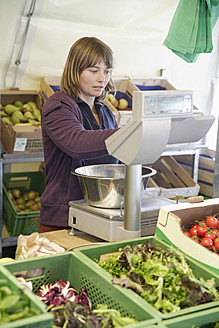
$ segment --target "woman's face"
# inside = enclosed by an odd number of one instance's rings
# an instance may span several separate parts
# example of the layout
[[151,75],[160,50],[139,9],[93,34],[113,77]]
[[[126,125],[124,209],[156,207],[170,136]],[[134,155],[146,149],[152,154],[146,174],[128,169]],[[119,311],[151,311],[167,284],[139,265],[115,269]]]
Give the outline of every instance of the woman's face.
[[84,70],[80,75],[79,96],[82,100],[90,100],[100,96],[104,90],[110,79],[111,69],[106,66],[103,60],[100,60],[95,66],[89,67]]

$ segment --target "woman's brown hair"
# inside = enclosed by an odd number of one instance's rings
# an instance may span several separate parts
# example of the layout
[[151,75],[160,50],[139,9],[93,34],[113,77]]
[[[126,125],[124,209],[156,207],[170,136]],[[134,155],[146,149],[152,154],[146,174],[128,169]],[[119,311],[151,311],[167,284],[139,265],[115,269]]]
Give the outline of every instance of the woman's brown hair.
[[[61,90],[69,96],[73,98],[77,97],[79,93],[79,87],[80,75],[84,69],[95,66],[102,59],[108,68],[113,68],[113,53],[111,49],[103,42],[97,38],[93,37],[83,37],[76,41],[72,46],[69,52],[64,69],[61,80]],[[100,97],[97,98],[101,100],[105,99],[107,92],[114,90],[114,86],[111,75],[109,82]]]

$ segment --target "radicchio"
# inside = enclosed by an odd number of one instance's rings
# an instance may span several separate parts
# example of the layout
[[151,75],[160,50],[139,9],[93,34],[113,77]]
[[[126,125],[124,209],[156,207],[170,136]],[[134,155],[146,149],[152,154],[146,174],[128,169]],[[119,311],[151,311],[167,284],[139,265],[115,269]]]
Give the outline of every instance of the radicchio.
[[87,291],[85,287],[79,292],[80,293],[76,296],[75,301],[75,303],[78,303],[88,307],[90,310],[92,307],[91,302],[89,298],[87,296]]
[[57,306],[66,304],[69,301],[75,301],[75,298],[78,294],[77,290],[72,286],[71,285],[69,281],[61,280],[60,280],[53,283],[46,284],[41,286],[37,294],[38,297],[48,306],[50,305]]
[[60,280],[53,283],[46,284],[41,286],[37,294],[38,297],[48,306],[50,306],[50,309],[57,306],[64,305],[69,301],[70,301],[84,305],[87,305],[91,310],[91,302],[88,298],[86,292],[86,288],[84,288],[79,292],[71,285],[69,281],[64,280]]
[[32,286],[32,282],[30,281],[27,282],[23,276],[24,275],[22,275],[18,273],[13,275],[21,282],[21,283],[27,287],[32,291],[33,290]]

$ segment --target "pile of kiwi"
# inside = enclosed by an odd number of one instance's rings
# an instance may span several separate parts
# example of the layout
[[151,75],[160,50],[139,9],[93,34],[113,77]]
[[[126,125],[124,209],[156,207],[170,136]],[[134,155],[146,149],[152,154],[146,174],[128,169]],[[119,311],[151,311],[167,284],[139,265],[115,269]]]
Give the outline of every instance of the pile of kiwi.
[[20,213],[25,212],[39,211],[40,209],[40,199],[39,192],[32,190],[22,193],[22,191],[20,189],[16,188],[15,189],[7,190],[8,194],[14,205],[16,209],[16,211]]

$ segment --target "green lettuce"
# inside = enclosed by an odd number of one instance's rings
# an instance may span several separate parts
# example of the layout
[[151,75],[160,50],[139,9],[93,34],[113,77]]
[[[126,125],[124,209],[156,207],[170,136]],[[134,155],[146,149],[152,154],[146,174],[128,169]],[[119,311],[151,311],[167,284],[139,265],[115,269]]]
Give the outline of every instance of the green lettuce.
[[137,245],[127,246],[119,249],[119,254],[112,254],[106,260],[97,262],[100,266],[114,277],[112,282],[133,290],[162,313],[167,313],[179,311],[181,309],[218,300],[219,300],[219,287],[216,286],[214,278],[207,280],[196,277],[186,261],[185,255],[178,250],[172,247],[166,250],[159,247],[148,240],[146,243]]

